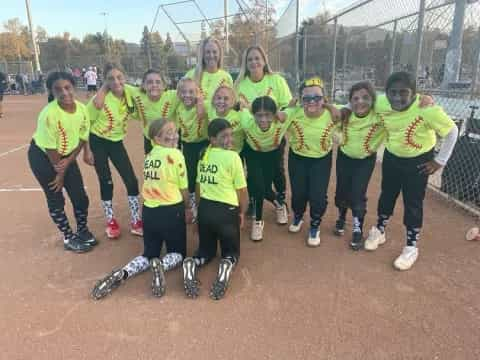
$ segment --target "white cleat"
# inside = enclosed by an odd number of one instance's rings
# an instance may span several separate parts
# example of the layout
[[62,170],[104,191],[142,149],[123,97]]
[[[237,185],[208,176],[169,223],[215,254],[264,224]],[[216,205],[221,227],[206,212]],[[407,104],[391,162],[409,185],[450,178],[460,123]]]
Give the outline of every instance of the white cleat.
[[297,233],[301,231],[302,226],[304,222],[303,219],[294,219],[292,223],[290,224],[289,229],[288,227],[289,232],[293,233]]
[[378,228],[374,226],[370,229],[368,237],[365,241],[364,246],[365,250],[371,251],[375,251],[378,247],[386,242],[386,238],[385,233],[382,234]]
[[282,225],[286,225],[288,222],[288,213],[286,204],[283,204],[283,205],[276,207],[276,212],[277,224]]
[[254,241],[259,241],[263,240],[263,237],[264,221],[262,220],[258,221],[254,221],[252,224],[251,235],[251,240]]
[[416,261],[418,257],[418,248],[414,246],[406,246],[403,250],[399,257],[394,261],[394,267],[398,270],[403,271],[408,270],[413,266]]
[[317,247],[319,246],[321,242],[320,235],[320,230],[314,228],[309,230],[309,236],[307,242],[307,246],[312,247]]

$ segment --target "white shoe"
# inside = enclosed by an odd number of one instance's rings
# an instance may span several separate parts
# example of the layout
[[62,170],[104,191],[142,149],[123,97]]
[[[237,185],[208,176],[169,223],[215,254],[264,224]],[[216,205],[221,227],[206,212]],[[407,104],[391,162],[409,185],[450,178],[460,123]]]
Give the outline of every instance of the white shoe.
[[298,220],[294,218],[293,222],[290,225],[288,230],[292,233],[297,233],[301,231],[301,228],[304,222],[303,219]]
[[408,270],[413,266],[416,261],[418,257],[418,248],[414,246],[406,246],[403,250],[399,257],[394,261],[394,267],[398,270],[405,271],[403,270]]
[[365,241],[364,246],[365,250],[372,251],[377,250],[378,246],[384,244],[386,240],[385,233],[382,234],[378,228],[374,226],[370,229],[368,237]]
[[277,224],[284,225],[286,225],[288,222],[288,215],[287,208],[286,204],[284,204],[276,208],[276,210]]
[[319,246],[321,241],[320,236],[320,230],[316,229],[310,229],[309,234],[309,236],[307,242],[307,246],[312,247],[317,247]]
[[264,221],[262,220],[258,221],[253,221],[252,225],[251,234],[251,240],[254,241],[260,241],[263,239],[263,235]]

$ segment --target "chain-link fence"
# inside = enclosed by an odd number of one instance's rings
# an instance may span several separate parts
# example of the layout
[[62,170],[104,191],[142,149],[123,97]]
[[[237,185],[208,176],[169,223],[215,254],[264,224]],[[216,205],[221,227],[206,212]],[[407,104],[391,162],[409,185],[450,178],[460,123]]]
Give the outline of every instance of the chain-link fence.
[[322,76],[326,84],[327,92],[337,103],[346,103],[346,93],[353,84],[362,80],[370,80],[378,89],[383,89],[388,75],[394,71],[404,70],[417,74],[417,85],[420,91],[433,95],[435,102],[443,107],[455,121],[460,130],[459,139],[451,159],[444,169],[430,178],[430,187],[443,197],[479,215],[480,211],[480,97],[480,0],[358,0],[336,14],[328,14],[319,2],[317,11],[308,19],[299,22],[298,14],[303,12],[301,8],[306,2],[291,0],[277,24],[277,38],[269,52],[270,61],[274,69],[284,74],[291,85],[297,88],[298,81],[313,74]]

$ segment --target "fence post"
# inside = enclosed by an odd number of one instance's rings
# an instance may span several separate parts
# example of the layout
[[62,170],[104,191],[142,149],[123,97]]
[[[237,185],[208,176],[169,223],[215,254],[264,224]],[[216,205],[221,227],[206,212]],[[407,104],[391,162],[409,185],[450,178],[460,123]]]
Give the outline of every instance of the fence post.
[[467,0],[455,0],[455,7],[453,23],[451,32],[449,36],[448,45],[445,61],[445,69],[441,88],[447,90],[450,83],[458,81],[459,77],[462,58],[462,43],[466,5]]
[[418,77],[418,72],[420,68],[421,64],[421,59],[423,40],[423,31],[425,14],[426,0],[420,0],[420,5],[418,17],[417,30],[416,47],[415,56],[414,75],[416,80]]
[[473,69],[472,79],[471,90],[471,94],[472,100],[476,94],[480,92],[480,81],[479,77],[480,65],[480,26],[479,26],[477,34],[476,45],[474,62]]
[[336,67],[336,56],[337,44],[337,40],[338,30],[337,32],[338,19],[336,16],[334,19],[334,35],[332,59],[332,68],[331,89],[331,97],[332,101],[334,100],[335,90]]
[[307,73],[306,69],[307,65],[307,29],[308,27],[306,23],[303,29],[303,79],[305,80]]
[[299,0],[296,0],[296,23],[295,44],[295,84],[297,89],[298,89],[300,84],[299,71],[299,65],[300,67],[299,60],[299,44],[300,40],[299,27]]
[[345,40],[343,56],[342,73],[342,91],[345,91],[345,74],[348,57],[348,53],[349,37],[349,32],[347,31],[346,33]]
[[398,20],[395,20],[394,23],[393,31],[392,36],[392,42],[389,56],[389,60],[388,75],[394,72],[394,63],[396,44],[397,30]]

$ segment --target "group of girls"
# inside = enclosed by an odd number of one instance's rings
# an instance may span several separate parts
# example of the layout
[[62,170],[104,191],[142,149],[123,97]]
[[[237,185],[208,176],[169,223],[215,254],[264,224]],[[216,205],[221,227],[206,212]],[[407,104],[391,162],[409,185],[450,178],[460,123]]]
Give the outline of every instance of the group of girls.
[[[76,158],[83,148],[85,162],[94,166],[99,180],[102,203],[106,219],[106,233],[109,238],[120,237],[120,226],[114,215],[112,202],[113,186],[108,160],[116,167],[127,189],[131,217],[130,231],[144,238],[144,252],[119,269],[113,271],[95,285],[92,294],[95,299],[103,298],[129,278],[150,268],[152,273],[152,294],[162,296],[166,290],[165,272],[183,264],[183,279],[186,296],[195,297],[199,294],[198,268],[210,262],[217,255],[217,241],[221,249],[221,259],[217,275],[211,287],[210,295],[214,300],[223,297],[240,255],[240,232],[248,206],[253,217],[250,236],[253,241],[263,240],[263,207],[265,198],[274,205],[277,224],[287,224],[286,181],[284,166],[285,138],[289,141],[288,170],[291,187],[292,220],[288,229],[290,233],[300,233],[307,204],[310,211],[310,227],[306,241],[308,247],[320,246],[320,225],[326,210],[335,134],[342,135],[336,158],[337,183],[335,201],[339,214],[334,233],[344,235],[347,209],[351,209],[353,218],[351,248],[373,250],[385,242],[385,230],[398,196],[402,190],[405,208],[406,246],[393,265],[400,270],[410,269],[418,257],[417,243],[422,225],[424,199],[428,176],[446,164],[455,143],[458,131],[452,120],[430,98],[417,95],[414,78],[406,73],[393,73],[387,81],[386,95],[377,98],[371,83],[363,82],[353,85],[349,95],[350,105],[340,110],[326,102],[322,79],[315,77],[304,81],[299,90],[300,102],[293,100],[285,80],[271,71],[265,52],[258,46],[249,47],[243,54],[241,71],[235,85],[228,73],[222,69],[222,48],[217,40],[208,38],[200,44],[198,65],[180,81],[176,90],[164,90],[161,75],[152,69],[146,72],[140,89],[125,84],[125,77],[119,66],[107,65],[105,84],[86,107],[73,99],[73,79],[64,73],[51,73],[47,86],[54,100],[41,112],[29,152],[30,166],[45,192],[51,216],[64,236],[65,249],[80,252],[90,251],[97,242],[86,226],[88,204]],[[140,215],[138,183],[123,142],[129,117],[142,121],[144,130],[143,210]],[[363,228],[366,209],[366,190],[375,165],[377,151],[382,143],[386,147],[383,159],[381,194],[378,205],[378,221],[363,244]],[[197,222],[199,245],[192,258],[186,255],[186,223]],[[73,232],[64,213],[63,186],[73,202],[78,230]],[[446,137],[437,155],[433,153],[437,136]],[[164,242],[167,254],[160,258]]]

